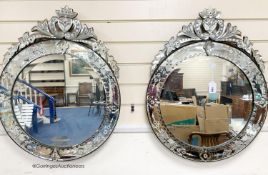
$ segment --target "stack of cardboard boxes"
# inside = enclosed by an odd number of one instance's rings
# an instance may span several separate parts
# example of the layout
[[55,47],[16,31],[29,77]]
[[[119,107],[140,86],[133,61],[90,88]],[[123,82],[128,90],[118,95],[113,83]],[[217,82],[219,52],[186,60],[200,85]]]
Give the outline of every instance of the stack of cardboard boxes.
[[160,102],[160,107],[162,118],[167,126],[170,132],[177,138],[183,141],[188,142],[189,136],[192,132],[198,131],[200,130],[198,125],[196,125],[197,115],[197,106],[193,105],[183,105],[174,103],[164,102]]
[[[229,132],[229,125],[231,117],[231,107],[227,105],[212,103],[207,103],[204,107],[193,105],[179,105],[175,103],[161,102],[160,107],[162,118],[167,126],[170,132],[177,138],[183,141],[187,142],[189,141],[189,137],[193,132],[197,132],[209,134],[225,132]],[[197,118],[198,122],[195,122]]]
[[231,116],[231,107],[227,105],[213,103],[209,103],[204,106],[206,107],[200,107],[202,106],[197,107],[197,115],[198,121],[200,128],[200,132],[205,133],[211,134],[216,133],[227,132],[229,131],[229,127]]
[[175,125],[177,124],[182,125],[180,124],[187,125],[194,125],[196,124],[197,106],[193,105],[183,105],[174,103],[162,102],[164,103],[160,103],[160,108],[163,119],[166,125]]

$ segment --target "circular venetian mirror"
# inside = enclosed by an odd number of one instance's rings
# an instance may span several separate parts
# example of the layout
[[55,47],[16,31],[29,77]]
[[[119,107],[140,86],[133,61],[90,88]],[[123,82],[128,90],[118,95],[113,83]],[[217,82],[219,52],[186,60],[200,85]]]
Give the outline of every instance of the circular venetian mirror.
[[152,63],[151,78],[147,90],[147,114],[154,133],[165,146],[174,153],[184,158],[196,161],[215,161],[224,159],[236,154],[245,148],[257,135],[260,131],[265,121],[267,108],[267,88],[265,79],[263,74],[264,70],[264,64],[259,54],[252,48],[252,44],[247,37],[242,37],[237,28],[229,23],[225,25],[223,20],[219,17],[220,13],[214,9],[205,9],[200,15],[198,19],[186,26],[183,26],[181,31],[167,42],[164,48],[156,56]]
[[32,29],[33,33],[26,33],[19,39],[19,43],[12,46],[6,54],[4,60],[4,67],[1,76],[1,121],[8,134],[21,148],[34,155],[44,159],[61,161],[77,159],[92,152],[102,145],[108,138],[115,127],[119,116],[120,104],[120,94],[117,79],[119,70],[113,57],[109,55],[107,49],[102,42],[97,40],[93,30],[76,19],[77,13],[68,7],[56,11],[57,15],[48,20],[39,23]]

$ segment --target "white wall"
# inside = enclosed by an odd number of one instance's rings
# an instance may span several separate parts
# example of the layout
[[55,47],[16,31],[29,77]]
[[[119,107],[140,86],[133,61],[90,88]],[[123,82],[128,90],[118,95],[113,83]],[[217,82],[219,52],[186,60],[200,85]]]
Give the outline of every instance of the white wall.
[[[256,48],[262,53],[264,60],[268,62],[268,34],[267,30],[268,24],[268,0],[262,0],[255,1],[249,0],[209,0],[145,1],[140,0],[132,1],[55,1],[7,1],[0,1],[0,55],[4,54],[9,46],[26,31],[30,31],[37,21],[55,15],[54,10],[58,9],[66,4],[75,9],[79,14],[78,18],[94,28],[98,38],[104,41],[119,64],[120,68],[120,77],[119,81],[122,99],[122,105],[120,117],[116,131],[105,145],[91,155],[79,160],[70,163],[84,164],[86,169],[34,169],[30,166],[35,162],[52,164],[29,155],[20,149],[9,139],[1,127],[0,146],[1,150],[0,167],[0,174],[38,174],[43,175],[64,173],[65,174],[166,174],[218,174],[268,174],[266,163],[268,155],[267,146],[268,129],[267,125],[257,139],[243,152],[231,159],[215,163],[201,164],[192,162],[178,158],[163,147],[152,133],[148,125],[145,112],[145,92],[149,77],[150,63],[153,57],[168,39],[179,31],[181,27],[196,18],[199,12],[208,7],[214,7],[223,12],[223,17],[237,26],[246,35],[252,40]],[[131,103],[135,104],[135,113],[130,112]]]
[[[213,57],[205,57],[201,56],[203,57],[196,57],[192,59],[182,63],[177,67],[180,68],[180,73],[183,73],[183,87],[184,89],[191,88],[195,88],[197,93],[197,95],[207,95],[208,93],[208,86],[209,82],[213,80],[217,85],[217,92],[220,93],[221,89],[221,83],[223,75],[223,66],[226,61],[224,60]],[[212,63],[214,66],[214,68],[212,68]]]

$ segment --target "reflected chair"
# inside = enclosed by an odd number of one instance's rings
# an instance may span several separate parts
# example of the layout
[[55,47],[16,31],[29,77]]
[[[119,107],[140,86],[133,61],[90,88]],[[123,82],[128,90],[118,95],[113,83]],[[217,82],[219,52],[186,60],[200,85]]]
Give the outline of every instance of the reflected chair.
[[90,104],[89,98],[89,94],[93,93],[92,92],[92,83],[84,82],[83,83],[79,83],[79,85],[77,95],[77,102],[79,106],[88,105]]
[[90,93],[92,94],[88,94],[89,102],[89,107],[88,116],[89,116],[92,109],[95,109],[93,108],[94,106],[94,93]]
[[102,96],[98,85],[95,86],[96,90],[95,88],[95,93],[88,94],[89,98],[90,106],[89,105],[88,117],[90,114],[91,110],[94,111],[92,107],[96,106],[96,114],[101,114],[101,105],[103,98]]
[[98,83],[96,86],[95,100],[97,101],[96,108],[97,106],[97,110],[96,113],[99,114],[100,114],[101,109],[100,111],[100,109],[101,95]]
[[200,132],[192,132],[189,137],[189,143],[190,143],[196,146],[202,146],[209,147],[218,145],[224,142],[229,139],[229,137],[228,132],[211,133],[211,134]]

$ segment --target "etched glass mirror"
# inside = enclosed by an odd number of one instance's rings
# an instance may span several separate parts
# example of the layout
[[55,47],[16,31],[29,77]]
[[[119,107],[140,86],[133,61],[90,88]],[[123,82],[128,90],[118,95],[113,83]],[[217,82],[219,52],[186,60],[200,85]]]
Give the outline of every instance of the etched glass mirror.
[[241,151],[254,139],[261,129],[265,121],[267,108],[267,88],[265,79],[263,74],[264,70],[264,64],[259,54],[252,48],[252,44],[247,37],[243,37],[236,27],[229,23],[225,25],[218,11],[214,9],[206,9],[198,15],[201,15],[198,19],[186,26],[183,26],[181,31],[166,43],[164,49],[159,51],[152,63],[151,78],[147,90],[147,113],[151,125],[154,132],[160,141],[169,149],[176,154],[184,158],[196,161],[215,161],[227,158]]
[[105,142],[113,131],[119,116],[120,104],[120,94],[117,81],[119,69],[113,57],[108,54],[108,50],[101,41],[99,41],[94,33],[93,28],[90,28],[83,24],[76,18],[77,14],[69,6],[56,11],[57,15],[48,20],[39,23],[32,29],[32,33],[26,33],[20,38],[18,43],[12,46],[5,55],[3,70],[1,76],[1,120],[4,127],[8,134],[21,148],[34,155],[44,159],[61,161],[77,159],[90,153],[95,150]]

